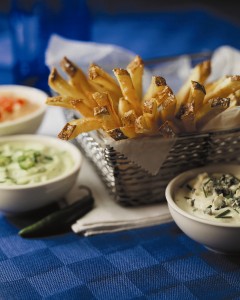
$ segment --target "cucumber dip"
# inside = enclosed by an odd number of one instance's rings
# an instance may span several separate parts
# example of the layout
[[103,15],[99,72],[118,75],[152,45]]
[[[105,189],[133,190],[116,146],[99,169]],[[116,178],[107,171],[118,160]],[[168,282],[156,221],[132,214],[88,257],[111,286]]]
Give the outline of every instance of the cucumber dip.
[[70,154],[64,150],[58,150],[57,148],[36,142],[7,142],[0,145],[0,186],[23,185],[43,183],[64,174],[64,173],[73,168],[74,163]]

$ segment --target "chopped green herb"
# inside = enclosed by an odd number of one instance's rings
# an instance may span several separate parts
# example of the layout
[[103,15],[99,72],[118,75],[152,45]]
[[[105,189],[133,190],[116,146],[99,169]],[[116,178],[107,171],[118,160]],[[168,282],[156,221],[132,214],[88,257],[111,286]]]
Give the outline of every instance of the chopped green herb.
[[211,208],[212,206],[213,205],[209,205],[208,207],[207,205],[207,208]]
[[227,217],[225,216],[231,212],[231,211],[232,210],[228,209],[223,212],[215,216],[215,218],[220,218]]
[[204,187],[204,185],[202,188],[206,199],[208,197],[207,193]]
[[204,187],[205,186],[211,181],[211,179],[210,177],[208,181],[204,183]]
[[236,211],[239,215],[239,211],[235,208],[233,208],[235,212]]
[[4,167],[11,163],[11,157],[2,155],[0,155],[0,167]]

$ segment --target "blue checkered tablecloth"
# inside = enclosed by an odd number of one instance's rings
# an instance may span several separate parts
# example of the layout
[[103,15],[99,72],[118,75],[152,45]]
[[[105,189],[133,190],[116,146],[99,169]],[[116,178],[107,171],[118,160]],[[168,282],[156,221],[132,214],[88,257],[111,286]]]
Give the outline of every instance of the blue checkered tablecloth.
[[67,299],[71,300],[78,299],[114,299],[164,299],[168,300],[175,299],[240,299],[240,256],[226,256],[213,253],[193,241],[184,235],[173,222],[166,224],[146,228],[90,237],[83,237],[70,233],[53,237],[37,239],[24,239],[17,235],[18,229],[8,218],[0,215],[0,299]]

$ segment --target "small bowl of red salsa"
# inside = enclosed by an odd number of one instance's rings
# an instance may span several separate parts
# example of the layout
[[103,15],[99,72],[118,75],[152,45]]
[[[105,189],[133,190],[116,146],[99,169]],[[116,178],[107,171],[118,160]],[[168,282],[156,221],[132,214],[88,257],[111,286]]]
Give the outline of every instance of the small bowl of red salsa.
[[46,110],[46,106],[45,102],[48,95],[41,90],[34,88],[26,86],[14,85],[0,85],[0,136],[7,135],[16,134],[31,133],[35,133],[41,124],[43,118]]

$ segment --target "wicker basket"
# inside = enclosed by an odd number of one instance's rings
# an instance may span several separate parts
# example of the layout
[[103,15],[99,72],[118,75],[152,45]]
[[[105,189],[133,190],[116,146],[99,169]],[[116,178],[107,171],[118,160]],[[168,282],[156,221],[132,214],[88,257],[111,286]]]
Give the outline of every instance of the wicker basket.
[[[165,200],[165,189],[170,180],[178,174],[191,168],[199,167],[206,164],[217,163],[228,163],[233,162],[240,163],[240,129],[229,130],[204,134],[189,135],[178,137],[159,171],[157,175],[151,175],[126,157],[111,147],[101,142],[91,133],[83,133],[74,140],[84,154],[93,164],[102,179],[117,202],[125,206],[132,206],[159,202]],[[192,56],[192,65],[204,59],[209,58],[209,54],[205,55],[200,55]],[[67,121],[71,120],[75,118],[74,111],[66,110],[65,113]],[[154,60],[148,63],[154,66],[162,60]]]
[[[159,171],[157,175],[151,175],[146,171],[127,159],[124,155],[116,151],[111,147],[100,142],[90,133],[84,133],[78,136],[75,141],[87,158],[92,162],[100,176],[117,202],[125,206],[130,206],[154,203],[165,200],[165,189],[169,181],[178,174],[191,168],[199,167],[206,164],[217,163],[240,163],[240,128],[238,129],[194,135],[183,136],[178,138],[173,146]],[[66,119],[71,121],[74,117],[74,111],[66,111]]]

